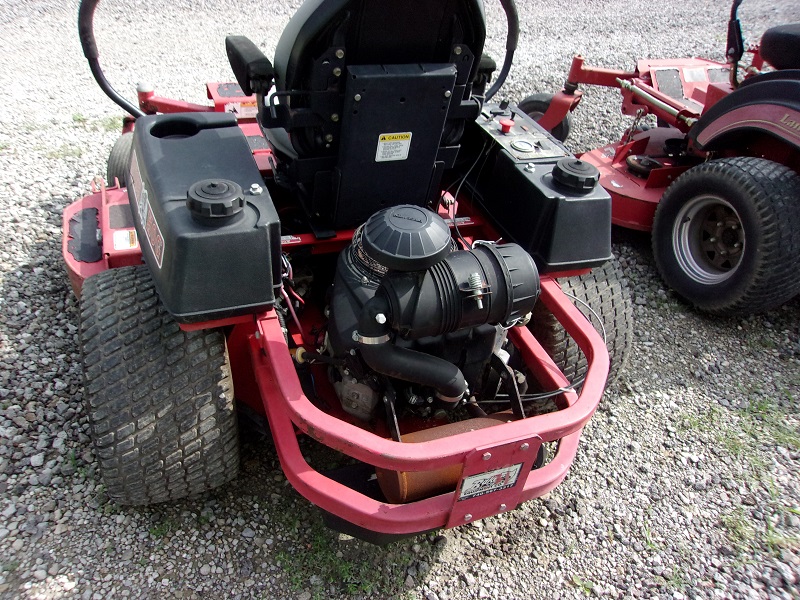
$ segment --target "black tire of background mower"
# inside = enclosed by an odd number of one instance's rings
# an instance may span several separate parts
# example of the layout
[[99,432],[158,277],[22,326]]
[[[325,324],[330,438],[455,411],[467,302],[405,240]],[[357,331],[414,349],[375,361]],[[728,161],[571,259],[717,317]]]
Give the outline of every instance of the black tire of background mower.
[[195,495],[228,482],[237,476],[239,465],[238,433],[231,375],[224,334],[219,330],[183,332],[161,305],[146,265],[109,270],[88,278],[83,284],[81,304],[81,341],[84,375],[84,395],[91,436],[105,486],[110,498],[122,505],[146,505]]
[[[519,109],[536,121],[540,119],[547,110],[555,95],[549,94],[541,93],[531,95],[522,100],[518,105]],[[564,142],[569,135],[571,128],[571,114],[567,113],[563,120],[553,128],[550,132],[557,140]]]
[[133,132],[128,132],[122,134],[116,141],[111,149],[107,163],[106,180],[108,186],[113,186],[116,177],[119,181],[120,186],[125,187],[127,184],[127,176],[130,165],[130,161],[133,145]]
[[[633,314],[630,296],[622,284],[622,274],[617,260],[614,258],[584,275],[557,279],[564,292],[587,303],[599,316],[605,329],[606,343],[610,358],[609,384],[615,381],[625,367],[632,342]],[[577,345],[546,307],[540,302],[535,306],[529,328],[570,382],[575,382],[585,374],[587,367],[586,358]],[[585,314],[598,332],[603,333],[594,315],[582,304],[570,297],[571,302]]]
[[[652,236],[654,259],[661,276],[668,286],[700,310],[720,316],[743,316],[772,309],[800,294],[800,175],[785,166],[761,158],[737,157],[713,160],[694,167],[682,174],[664,193],[655,214]],[[736,272],[727,280],[717,284],[706,285],[695,281],[681,268],[676,258],[672,240],[676,217],[687,200],[707,191],[723,198],[736,209],[745,234],[745,249]]]

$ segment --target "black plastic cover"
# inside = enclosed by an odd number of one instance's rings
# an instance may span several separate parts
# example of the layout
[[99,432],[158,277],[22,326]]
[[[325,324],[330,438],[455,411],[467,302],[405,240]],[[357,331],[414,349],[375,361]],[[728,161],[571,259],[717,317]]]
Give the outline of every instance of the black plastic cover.
[[[338,165],[335,171],[337,196],[330,222],[334,228],[350,227],[361,223],[381,207],[402,204],[426,205],[438,192],[442,169],[453,165],[440,143],[456,79],[456,68],[450,64],[415,64],[411,65],[374,65],[349,67],[348,72]],[[321,206],[315,213],[326,214]]]
[[270,61],[250,39],[244,36],[228,36],[225,41],[227,53],[231,67],[244,94],[249,95],[256,93],[268,93],[272,86],[274,75],[274,70]]
[[800,68],[800,23],[792,23],[769,28],[763,35],[760,44],[760,56],[778,70]]
[[[148,265],[163,304],[179,323],[194,323],[263,311],[273,305],[280,282],[280,226],[277,214],[253,158],[246,139],[233,115],[220,113],[180,113],[176,114],[140,117],[136,123],[128,193],[145,261]],[[198,219],[193,217],[187,203],[187,194],[196,183],[211,179],[225,182],[243,202],[241,210],[223,218]]]
[[[481,148],[488,137],[493,143],[477,186],[476,198],[505,240],[516,242],[532,256],[540,273],[590,268],[601,265],[611,258],[611,198],[600,185],[590,190],[576,190],[557,182],[553,173],[556,163],[566,158],[570,161],[577,160],[531,119],[515,107],[511,107],[503,114],[491,115],[500,109],[496,106],[485,106],[484,111],[470,133],[473,147]],[[497,120],[513,117],[514,125],[508,134],[502,133]]]
[[365,224],[363,235],[364,249],[369,256],[388,269],[407,271],[423,270],[440,261],[451,249],[451,236],[449,228],[440,216],[426,209],[411,205],[401,205],[375,213]]

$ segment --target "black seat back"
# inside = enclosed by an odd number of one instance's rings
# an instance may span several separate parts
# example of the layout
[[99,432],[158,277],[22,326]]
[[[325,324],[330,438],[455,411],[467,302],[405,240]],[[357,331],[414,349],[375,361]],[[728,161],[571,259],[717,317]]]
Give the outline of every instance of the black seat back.
[[286,177],[296,185],[308,214],[322,229],[355,226],[381,207],[397,204],[425,205],[436,196],[442,172],[454,163],[465,121],[476,118],[482,104],[474,87],[485,40],[485,25],[482,0],[307,0],[290,22],[279,41],[274,62],[276,90],[271,110],[262,114],[262,127],[286,166]]
[[795,23],[772,27],[763,34],[760,44],[760,54],[765,60],[778,70],[791,69],[800,69],[800,23]]

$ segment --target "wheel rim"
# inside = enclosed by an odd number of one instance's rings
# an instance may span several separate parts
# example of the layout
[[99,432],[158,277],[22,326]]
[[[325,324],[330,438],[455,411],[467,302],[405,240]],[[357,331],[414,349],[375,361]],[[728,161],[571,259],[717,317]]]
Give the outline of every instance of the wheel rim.
[[680,267],[690,278],[699,283],[707,285],[718,284],[732,277],[740,265],[745,247],[745,236],[739,216],[731,204],[718,196],[710,195],[702,195],[691,199],[682,207],[676,218],[672,238],[673,248]]

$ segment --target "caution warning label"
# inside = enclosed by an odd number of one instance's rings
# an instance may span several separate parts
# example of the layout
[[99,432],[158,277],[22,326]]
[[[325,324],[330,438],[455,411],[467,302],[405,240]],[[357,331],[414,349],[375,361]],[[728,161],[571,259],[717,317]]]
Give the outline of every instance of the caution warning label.
[[398,132],[394,133],[383,133],[379,135],[375,162],[397,161],[406,160],[408,157],[412,134],[411,132]]

